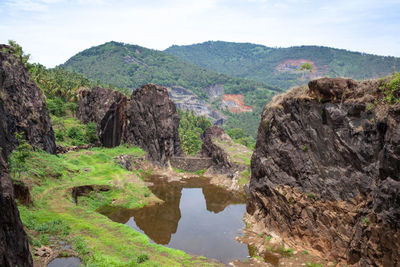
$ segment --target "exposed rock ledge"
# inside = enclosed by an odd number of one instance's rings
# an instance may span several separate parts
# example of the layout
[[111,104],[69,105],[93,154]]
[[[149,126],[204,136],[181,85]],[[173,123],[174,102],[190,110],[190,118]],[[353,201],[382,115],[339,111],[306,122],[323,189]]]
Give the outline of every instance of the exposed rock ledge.
[[264,108],[258,132],[257,142],[251,163],[252,175],[248,195],[247,211],[257,221],[263,224],[265,232],[274,232],[279,234],[285,242],[314,252],[331,261],[340,261],[359,266],[400,266],[400,104],[389,106],[383,103],[378,81],[355,82],[349,79],[335,79],[323,78],[309,82],[309,88],[296,88],[284,95],[277,96]]

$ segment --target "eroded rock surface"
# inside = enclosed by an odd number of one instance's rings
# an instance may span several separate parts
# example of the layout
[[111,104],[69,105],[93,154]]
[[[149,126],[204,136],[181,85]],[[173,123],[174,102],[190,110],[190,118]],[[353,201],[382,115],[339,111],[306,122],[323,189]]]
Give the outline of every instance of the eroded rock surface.
[[263,112],[258,132],[257,142],[251,163],[252,176],[249,190],[247,207],[248,213],[264,225],[267,231],[279,233],[285,241],[315,252],[332,261],[336,260],[362,266],[399,266],[400,260],[400,103],[393,106],[384,105],[374,105],[375,101],[381,102],[382,95],[377,81],[356,82],[348,79],[333,79],[323,78],[309,83],[309,88],[296,88],[284,95],[278,96],[266,106]]
[[[226,116],[216,109],[211,106],[201,99],[195,94],[186,88],[176,86],[174,87],[168,88],[169,96],[174,103],[178,109],[184,110],[188,110],[193,111],[196,115],[200,116],[204,116],[210,119],[214,125],[220,125],[224,124],[226,120]],[[210,98],[218,97],[218,93],[221,87],[216,85],[216,86],[203,89],[209,94]],[[222,87],[222,93],[223,91],[223,85]]]
[[180,145],[180,141],[178,132],[180,117],[173,102],[169,98],[167,88],[152,84],[148,84],[139,89],[134,91],[129,102],[126,110],[127,122],[126,130],[124,134],[124,141],[138,146],[147,151],[152,160],[164,164],[168,161],[169,158],[175,155],[184,155]]
[[213,163],[215,171],[221,173],[232,173],[236,171],[243,171],[248,165],[247,161],[251,158],[252,151],[246,147],[233,141],[230,136],[225,133],[223,129],[217,126],[213,126],[208,128],[204,134],[203,139],[202,149],[200,152],[201,155],[212,158]]
[[147,84],[140,89],[135,90],[129,100],[122,94],[113,90],[96,87],[91,90],[83,88],[79,91],[80,100],[79,104],[78,117],[83,123],[94,122],[98,125],[98,132],[99,138],[102,144],[107,147],[114,147],[119,145],[123,142],[136,145],[147,151],[151,160],[164,164],[174,155],[184,155],[180,145],[178,130],[180,117],[173,102],[169,98],[167,88],[151,84]]
[[33,266],[32,258],[29,249],[28,241],[21,222],[17,206],[15,202],[13,187],[7,168],[6,162],[4,160],[2,155],[0,153],[0,266],[8,267],[21,266]]
[[0,45],[0,145],[2,149],[3,156],[6,158],[17,145],[17,141],[15,137],[15,132],[23,132],[29,144],[44,150],[50,153],[56,153],[56,148],[55,139],[46,103],[44,100],[44,96],[41,91],[32,80],[28,71],[24,65],[21,59],[14,56],[12,48],[6,45]]
[[100,142],[106,147],[114,147],[120,145],[126,121],[125,112],[127,102],[127,98],[121,93],[110,89],[106,89],[98,87],[94,87],[92,90],[85,88],[81,88],[78,93],[79,95],[79,108],[76,116],[84,123],[95,122],[98,126],[98,134]]

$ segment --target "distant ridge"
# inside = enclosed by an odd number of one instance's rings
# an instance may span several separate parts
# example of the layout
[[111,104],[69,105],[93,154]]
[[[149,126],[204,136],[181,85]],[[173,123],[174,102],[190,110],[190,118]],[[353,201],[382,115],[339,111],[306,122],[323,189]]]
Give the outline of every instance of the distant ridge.
[[400,58],[388,56],[381,56],[321,46],[300,46],[285,48],[275,48],[249,43],[241,43],[218,41],[209,41],[197,44],[180,46],[174,45],[164,51],[201,67],[206,68],[219,72],[268,84],[286,89],[305,82],[301,80],[301,73],[295,70],[305,62],[310,62],[315,68],[314,72],[306,76],[307,79],[321,76],[338,77],[347,77],[359,80],[364,79],[381,77],[392,73],[396,70],[400,70]]

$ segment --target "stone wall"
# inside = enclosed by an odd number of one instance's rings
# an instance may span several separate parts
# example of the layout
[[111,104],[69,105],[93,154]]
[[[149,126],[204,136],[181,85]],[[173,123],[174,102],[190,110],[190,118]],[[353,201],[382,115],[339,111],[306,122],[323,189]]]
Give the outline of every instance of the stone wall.
[[183,170],[192,172],[202,170],[209,168],[212,164],[212,158],[208,158],[190,157],[173,157],[170,159],[170,163],[172,167]]

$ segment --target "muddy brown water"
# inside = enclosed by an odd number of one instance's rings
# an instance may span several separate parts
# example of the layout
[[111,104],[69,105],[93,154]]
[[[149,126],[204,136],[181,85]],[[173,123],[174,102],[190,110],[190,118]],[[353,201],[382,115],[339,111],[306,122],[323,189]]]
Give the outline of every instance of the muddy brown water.
[[209,184],[206,178],[192,178],[188,180],[177,182],[169,182],[163,176],[151,176],[146,180],[154,184],[150,188],[155,195],[164,201],[164,203],[135,210],[119,208],[102,208],[99,212],[107,216],[114,221],[125,224],[148,236],[152,242],[194,254],[216,259],[226,264],[234,260],[245,260],[249,254],[248,246],[236,241],[235,237],[243,234],[242,230],[245,226],[242,220],[245,212],[245,200],[243,196],[234,194],[214,185]]

